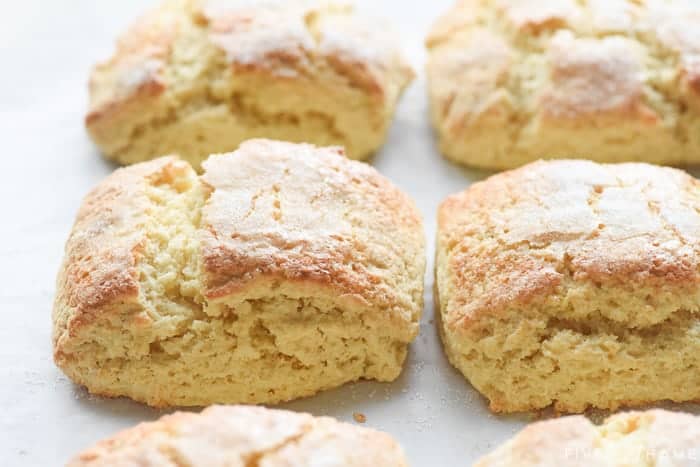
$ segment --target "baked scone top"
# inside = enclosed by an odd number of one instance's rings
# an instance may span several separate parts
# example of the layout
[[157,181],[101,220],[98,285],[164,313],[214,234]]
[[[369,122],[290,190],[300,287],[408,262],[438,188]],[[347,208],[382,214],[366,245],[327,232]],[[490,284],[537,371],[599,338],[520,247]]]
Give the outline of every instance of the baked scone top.
[[[94,319],[95,315],[128,304],[148,310],[146,289],[169,296],[172,300],[201,306],[236,296],[245,301],[247,292],[264,286],[273,290],[282,282],[295,285],[301,297],[323,292],[377,310],[377,319],[388,320],[414,336],[422,305],[422,281],[425,264],[422,222],[413,202],[369,165],[345,159],[340,148],[317,148],[311,145],[251,140],[231,154],[213,156],[204,164],[204,174],[199,178],[189,165],[171,156],[117,170],[87,195],[68,241],[64,261],[58,278],[55,314],[55,339]],[[159,288],[144,285],[144,278],[153,277]]]
[[241,466],[255,465],[260,467],[325,465],[402,467],[407,465],[401,449],[389,435],[373,430],[339,422],[329,417],[315,418],[309,414],[267,409],[253,406],[211,406],[199,414],[181,412],[165,416],[156,422],[144,423],[124,431],[83,452],[70,462],[68,466],[113,465],[169,466],[185,465],[198,466]]
[[600,426],[596,426],[583,416],[571,416],[531,424],[502,446],[476,463],[474,467],[526,467],[530,466],[547,467],[586,467],[628,465],[658,465],[689,466],[696,465],[699,454],[700,420],[697,416],[661,410],[651,410],[644,412],[632,412],[617,414],[610,417]]
[[170,106],[185,105],[195,106],[207,101],[216,101],[227,94],[237,71],[258,72],[280,80],[299,79],[313,81],[314,75],[337,85],[356,87],[375,97],[379,108],[394,101],[400,90],[413,78],[413,71],[402,57],[393,36],[382,22],[358,17],[348,2],[327,0],[266,0],[255,2],[248,0],[165,0],[159,7],[143,17],[122,36],[113,57],[95,68],[90,81],[90,110],[86,121],[90,125],[104,118],[118,118],[141,104],[157,99]]
[[[604,165],[587,161],[565,160],[533,163],[522,168],[496,175],[446,199],[439,208],[438,270],[446,324],[456,329],[467,326],[486,315],[496,316],[508,310],[521,310],[534,304],[533,310],[555,314],[565,312],[567,320],[598,316],[634,328],[660,323],[679,310],[696,311],[700,306],[699,274],[700,224],[700,182],[680,170],[633,163]],[[594,305],[592,299],[600,289],[616,291],[617,301]]]
[[213,155],[204,165],[203,183],[213,191],[204,207],[202,220],[204,269],[206,273],[206,296],[213,298],[236,292],[258,276],[274,277],[332,285],[345,292],[379,306],[399,305],[413,309],[419,294],[417,267],[422,265],[423,234],[420,216],[411,200],[369,165],[350,161],[342,156],[341,148],[317,148],[313,146],[259,140],[245,143],[234,155]]
[[427,40],[431,55],[429,70],[435,115],[450,129],[496,121],[508,121],[512,127],[550,121],[559,124],[596,121],[600,124],[633,121],[644,126],[657,125],[674,126],[686,110],[700,111],[700,37],[697,33],[700,9],[696,2],[680,0],[653,0],[642,2],[623,0],[461,0],[436,22]]

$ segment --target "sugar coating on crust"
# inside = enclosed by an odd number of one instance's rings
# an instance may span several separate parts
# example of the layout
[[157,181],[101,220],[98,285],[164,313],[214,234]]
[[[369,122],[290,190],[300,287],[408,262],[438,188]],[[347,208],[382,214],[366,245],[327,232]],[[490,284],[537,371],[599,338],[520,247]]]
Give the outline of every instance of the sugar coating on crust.
[[446,199],[440,207],[436,276],[444,345],[450,359],[490,401],[493,411],[533,410],[554,404],[559,410],[578,412],[589,406],[608,408],[667,399],[679,401],[698,399],[697,352],[700,348],[700,272],[700,183],[682,171],[643,164],[602,165],[587,161],[538,162],[492,177]]
[[[414,280],[418,271],[404,244],[420,245],[420,219],[406,196],[367,164],[346,164],[340,148],[319,149],[309,145],[295,145],[260,141],[246,144],[237,152],[236,164],[230,155],[215,155],[205,162],[202,180],[213,191],[204,210],[203,256],[206,275],[206,295],[211,298],[228,295],[261,276],[293,280],[304,280],[330,285],[347,295],[381,307],[393,307],[398,311],[411,311],[401,319],[414,320],[419,312],[415,307],[421,293]],[[408,238],[402,238],[403,230],[415,230]],[[373,213],[367,212],[370,205],[381,207]],[[290,150],[297,152],[291,161]]]
[[600,425],[595,425],[583,416],[573,416],[531,424],[510,440],[477,462],[475,467],[526,467],[530,466],[549,467],[564,466],[577,467],[590,467],[618,465],[641,466],[653,466],[671,465],[680,467],[696,465],[699,454],[700,422],[697,416],[661,410],[650,410],[645,412],[631,412],[612,415]]
[[700,37],[695,32],[700,10],[696,3],[679,0],[639,2],[628,0],[547,1],[461,0],[435,24],[427,40],[430,55],[428,69],[433,124],[438,131],[442,153],[458,162],[489,168],[511,168],[542,158],[591,158],[600,162],[642,161],[665,164],[697,163],[700,159],[700,95],[698,59]]
[[67,464],[72,467],[132,465],[149,466],[236,466],[259,467],[324,465],[401,467],[408,465],[400,446],[388,434],[340,422],[328,417],[314,417],[308,414],[246,406],[212,406],[198,414],[180,412],[165,416],[154,422],[143,423],[100,442],[77,456]]
[[233,151],[243,141],[256,136],[303,142],[344,145],[352,158],[366,158],[381,144],[395,105],[403,89],[413,77],[413,73],[400,54],[394,36],[382,21],[359,17],[350,4],[338,1],[306,0],[252,2],[244,0],[168,0],[144,16],[119,40],[116,52],[110,60],[95,67],[90,79],[90,109],[86,120],[89,133],[107,156],[123,163],[139,162],[169,153],[178,153],[197,167],[210,153]]
[[258,140],[245,143],[235,153],[213,156],[204,164],[204,174],[198,177],[190,165],[170,156],[117,171],[87,196],[67,245],[64,262],[59,274],[54,312],[54,354],[57,364],[74,380],[97,394],[129,396],[152,405],[205,405],[216,402],[253,403],[286,401],[361,378],[392,380],[399,375],[409,342],[416,336],[423,301],[424,243],[421,218],[411,200],[369,166],[346,159],[340,149]]

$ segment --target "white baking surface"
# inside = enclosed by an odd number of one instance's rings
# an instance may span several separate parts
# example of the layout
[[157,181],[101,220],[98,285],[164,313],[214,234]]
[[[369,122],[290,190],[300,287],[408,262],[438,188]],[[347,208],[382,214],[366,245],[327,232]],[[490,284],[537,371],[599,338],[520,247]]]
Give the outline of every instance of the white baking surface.
[[[135,0],[2,0],[0,23],[0,135],[3,169],[0,175],[1,226],[0,231],[0,365],[0,466],[37,466],[62,465],[76,452],[111,434],[139,422],[156,419],[164,413],[124,399],[110,400],[88,395],[85,390],[72,384],[54,365],[51,358],[50,319],[55,279],[66,238],[81,200],[88,190],[116,167],[101,158],[82,127],[86,103],[86,81],[91,64],[110,55],[116,35],[152,2]],[[432,278],[436,208],[442,199],[488,174],[465,170],[444,161],[437,152],[429,124],[423,64],[425,57],[422,40],[432,20],[451,5],[452,0],[413,1],[393,0],[359,0],[360,8],[372,14],[392,18],[419,75],[402,100],[387,144],[371,163],[415,199],[425,219],[428,250],[428,272],[426,276],[426,303],[419,336],[413,344],[402,376],[391,385],[364,381],[281,406],[353,422],[353,411],[366,414],[366,424],[392,433],[404,447],[413,466],[466,466],[517,431],[528,420],[527,416],[494,416],[488,412],[485,402],[446,361],[433,323]]]

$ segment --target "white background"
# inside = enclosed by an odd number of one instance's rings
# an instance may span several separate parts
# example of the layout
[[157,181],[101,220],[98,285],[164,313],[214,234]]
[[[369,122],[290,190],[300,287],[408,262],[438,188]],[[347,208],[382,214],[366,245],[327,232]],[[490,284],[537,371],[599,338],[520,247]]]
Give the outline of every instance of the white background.
[[[50,319],[55,280],[64,244],[83,195],[116,167],[102,159],[87,137],[82,123],[87,103],[86,84],[91,64],[110,55],[116,35],[153,2],[127,0],[0,0],[0,215],[0,405],[0,466],[43,466],[64,464],[73,454],[116,431],[142,421],[155,419],[164,414],[125,399],[110,400],[94,397],[72,384],[54,365],[51,358]],[[523,427],[529,416],[496,417],[488,412],[484,401],[445,360],[432,319],[432,267],[436,207],[446,195],[463,189],[488,174],[461,169],[443,160],[436,150],[428,119],[424,72],[423,39],[432,20],[449,7],[453,0],[412,1],[392,0],[358,1],[362,9],[375,15],[392,18],[419,76],[403,98],[387,143],[372,163],[415,199],[425,218],[428,252],[428,273],[426,277],[426,305],[419,336],[413,345],[403,374],[394,384],[358,383],[282,406],[352,422],[353,411],[366,414],[366,425],[388,431],[401,441],[413,466],[466,466]]]

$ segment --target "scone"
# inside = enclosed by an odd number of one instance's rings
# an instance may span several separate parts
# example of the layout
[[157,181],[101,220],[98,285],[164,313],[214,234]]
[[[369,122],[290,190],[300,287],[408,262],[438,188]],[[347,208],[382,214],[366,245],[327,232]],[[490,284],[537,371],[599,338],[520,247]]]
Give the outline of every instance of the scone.
[[681,0],[653,0],[641,2],[624,0],[459,0],[450,11],[436,22],[427,40],[429,52],[428,77],[433,122],[440,140],[441,151],[451,160],[472,166],[494,169],[513,168],[541,158],[584,158],[602,162],[640,161],[661,164],[696,164],[700,161],[700,35],[696,34],[700,20],[700,3]]
[[474,467],[651,467],[655,466],[682,467],[697,466],[700,461],[700,418],[692,415],[661,410],[650,410],[645,412],[632,412],[613,415],[601,425],[596,426],[583,416],[571,416],[531,424],[509,441],[476,463]]
[[213,156],[203,164],[204,174],[199,178],[188,163],[169,156],[115,171],[86,197],[66,246],[65,258],[58,277],[53,336],[55,362],[70,378],[97,395],[127,396],[154,406],[199,406],[214,403],[273,403],[305,396],[361,378],[390,381],[398,377],[410,343],[417,334],[422,302],[425,255],[422,222],[412,201],[368,165],[345,158],[340,148],[318,148],[307,145],[258,140],[245,143],[235,153]]
[[603,165],[588,161],[567,160],[535,163],[492,177],[446,199],[439,208],[436,271],[440,324],[444,346],[451,363],[469,379],[473,386],[490,400],[491,409],[497,412],[529,411],[553,405],[559,412],[580,412],[590,406],[609,409],[663,400],[683,401],[700,400],[700,216],[700,182],[680,170],[633,163]]
[[144,423],[121,432],[78,455],[68,463],[68,467],[111,466],[172,467],[186,466],[191,467],[264,467],[349,466],[404,467],[408,465],[402,450],[396,441],[388,434],[338,421],[328,417],[314,417],[308,414],[246,406],[212,406],[198,414],[180,412],[165,416],[154,422]]
[[350,158],[366,159],[382,144],[402,90],[413,79],[413,71],[401,56],[392,34],[383,22],[357,16],[349,3],[331,0],[166,0],[161,6],[145,16],[122,36],[112,59],[95,67],[90,80],[90,104],[86,122],[89,133],[106,157],[127,165],[168,154],[178,154],[197,168],[211,154],[235,150],[246,139],[261,137],[326,145],[345,145]]

